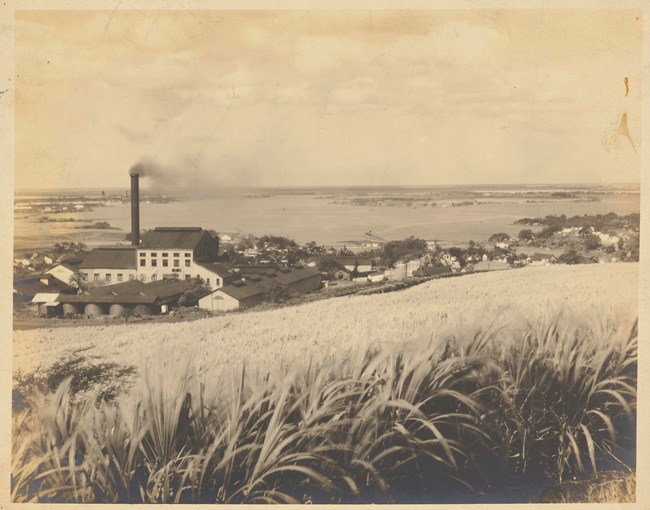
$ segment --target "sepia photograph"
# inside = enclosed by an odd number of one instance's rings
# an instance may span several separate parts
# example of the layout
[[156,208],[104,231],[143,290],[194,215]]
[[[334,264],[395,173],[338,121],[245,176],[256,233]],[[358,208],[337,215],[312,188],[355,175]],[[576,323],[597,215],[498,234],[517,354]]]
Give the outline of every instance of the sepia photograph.
[[[643,146],[644,10],[640,3],[560,5],[552,2],[450,5],[440,2],[323,5],[296,1],[281,5],[259,2],[164,2],[15,3],[2,37],[13,45],[0,96],[9,153],[3,187],[7,247],[3,388],[7,404],[3,504],[316,504],[325,505],[642,503],[637,495],[639,343],[643,274],[640,264]],[[8,302],[9,261],[12,265],[12,302]]]

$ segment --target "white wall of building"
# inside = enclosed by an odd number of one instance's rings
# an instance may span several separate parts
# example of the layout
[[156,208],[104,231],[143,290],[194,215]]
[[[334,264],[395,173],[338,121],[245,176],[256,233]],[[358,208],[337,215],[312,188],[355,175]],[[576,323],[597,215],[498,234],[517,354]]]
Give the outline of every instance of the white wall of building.
[[136,278],[136,269],[115,269],[99,268],[97,269],[82,269],[78,272],[82,275],[82,280],[87,283],[116,284],[131,280]]
[[216,291],[199,299],[199,307],[211,311],[227,311],[239,308],[239,301],[221,291]]
[[195,263],[192,250],[160,250],[138,249],[136,259],[138,278],[146,282],[168,278],[186,279],[199,277],[205,281],[213,290],[223,286],[223,281],[222,277],[206,268]]

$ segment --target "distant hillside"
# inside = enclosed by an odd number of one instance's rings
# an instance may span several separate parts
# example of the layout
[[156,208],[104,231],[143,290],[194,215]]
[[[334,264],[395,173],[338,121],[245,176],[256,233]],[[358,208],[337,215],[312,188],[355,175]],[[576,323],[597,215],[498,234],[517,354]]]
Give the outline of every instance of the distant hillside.
[[372,342],[387,344],[407,341],[437,332],[488,324],[515,326],[525,320],[534,321],[559,310],[572,314],[577,321],[622,320],[637,315],[638,263],[572,266],[529,267],[511,271],[469,275],[459,278],[436,280],[403,291],[382,295],[345,297],[274,310],[233,314],[190,322],[117,325],[43,329],[14,332],[14,371],[31,372],[39,367],[46,368],[62,358],[80,356],[123,365],[133,365],[140,371],[147,363],[165,360],[171,364],[191,358],[203,374],[217,373],[223,368],[238,368],[245,358],[247,367],[261,367],[265,370],[282,370],[297,362],[305,362],[312,356],[320,358]]

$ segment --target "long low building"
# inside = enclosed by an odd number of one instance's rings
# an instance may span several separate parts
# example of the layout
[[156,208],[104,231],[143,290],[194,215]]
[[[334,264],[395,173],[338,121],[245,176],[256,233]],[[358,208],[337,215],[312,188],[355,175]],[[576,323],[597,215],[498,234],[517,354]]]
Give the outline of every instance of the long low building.
[[137,280],[133,280],[114,285],[95,287],[76,295],[60,294],[56,301],[62,304],[62,311],[64,315],[70,314],[92,316],[108,315],[115,316],[121,316],[128,312],[149,315],[163,313],[178,305],[179,299],[191,287],[185,280],[163,280],[147,283]]
[[248,274],[241,271],[238,279],[200,299],[199,306],[210,311],[224,311],[247,308],[260,304],[267,299],[269,293],[275,287],[279,287],[288,295],[307,293],[319,289],[321,285],[321,277],[320,272],[312,268],[304,267],[289,267],[287,268],[274,269]]

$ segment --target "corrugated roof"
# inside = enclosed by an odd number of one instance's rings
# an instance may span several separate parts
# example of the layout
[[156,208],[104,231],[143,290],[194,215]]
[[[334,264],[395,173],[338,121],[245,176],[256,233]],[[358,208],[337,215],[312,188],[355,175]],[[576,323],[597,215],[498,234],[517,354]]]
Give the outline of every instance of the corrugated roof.
[[312,268],[287,268],[276,273],[274,272],[254,273],[249,275],[244,274],[245,269],[242,266],[242,278],[235,281],[219,289],[214,292],[222,292],[238,300],[241,300],[262,294],[267,291],[273,286],[277,284],[284,285],[290,285],[315,276],[320,276],[320,272]]
[[149,304],[181,295],[189,286],[187,282],[179,280],[161,280],[148,283],[144,283],[138,280],[134,280],[114,285],[107,286],[95,287],[79,295],[62,295],[58,298],[58,302],[105,303],[138,304],[138,303]]
[[240,301],[252,297],[262,294],[266,292],[256,284],[250,281],[237,280],[231,284],[223,287],[214,292],[222,292]]
[[94,249],[84,258],[83,262],[79,265],[79,269],[136,269],[136,254],[135,247],[129,246],[118,246],[116,247],[102,247]]
[[148,232],[143,235],[139,248],[152,249],[194,249],[205,234],[212,238],[207,230],[205,230],[200,227],[156,227],[155,229]]

